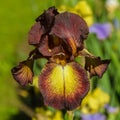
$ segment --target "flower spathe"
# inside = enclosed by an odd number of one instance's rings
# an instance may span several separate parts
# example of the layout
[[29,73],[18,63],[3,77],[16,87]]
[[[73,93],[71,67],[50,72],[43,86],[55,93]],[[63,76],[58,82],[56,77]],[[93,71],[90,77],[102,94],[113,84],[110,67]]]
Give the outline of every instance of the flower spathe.
[[[35,46],[35,49],[31,52],[30,53],[28,58],[26,62],[30,60],[30,59],[34,60],[42,58],[46,58],[48,61],[42,70],[38,80],[39,82],[38,87],[39,85],[40,91],[44,99],[45,104],[53,107],[57,109],[61,109],[72,110],[78,107],[80,104],[82,100],[86,95],[88,93],[90,84],[89,82],[89,78],[87,72],[88,70],[88,72],[93,75],[91,77],[96,75],[100,77],[102,77],[103,74],[106,70],[110,61],[108,60],[101,60],[100,57],[97,57],[93,55],[86,50],[84,46],[84,42],[88,35],[89,31],[88,27],[85,21],[79,16],[75,14],[68,12],[59,13],[55,7],[50,7],[50,8],[42,13],[36,20],[36,22],[32,27],[29,32],[28,39],[29,44]],[[75,59],[78,55],[79,56],[85,57],[85,67],[82,66],[76,62],[75,63]],[[14,75],[19,76],[18,70],[15,69],[14,72],[12,70],[13,77],[20,83],[27,79],[21,79],[21,77],[14,77],[16,76]],[[94,74],[90,71],[95,71]],[[23,76],[27,77],[27,74]],[[25,82],[26,83],[25,85],[30,82]],[[90,60],[92,62],[87,62]],[[88,66],[93,66],[92,68]],[[24,74],[22,73],[20,72],[20,74]],[[31,75],[32,77],[32,72]]]

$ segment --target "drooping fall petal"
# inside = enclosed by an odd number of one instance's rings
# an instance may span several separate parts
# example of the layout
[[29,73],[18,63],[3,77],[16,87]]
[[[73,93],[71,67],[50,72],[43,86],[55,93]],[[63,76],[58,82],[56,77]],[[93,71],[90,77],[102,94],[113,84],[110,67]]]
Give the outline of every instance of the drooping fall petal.
[[92,54],[86,49],[84,47],[84,49],[78,52],[79,57],[80,56],[85,57],[85,69],[90,72],[90,77],[95,76],[97,76],[101,78],[104,73],[107,69],[110,62],[110,60],[101,60],[100,57],[97,57]]
[[21,62],[20,62],[18,66],[15,67],[11,70],[13,77],[20,85],[25,86],[29,83],[32,83],[33,75],[32,69],[33,67],[33,60],[29,60]]
[[54,63],[50,63],[46,64],[45,68],[43,69],[41,74],[39,78],[39,84],[40,90],[43,96],[45,103],[46,104],[55,108],[60,109],[65,109],[70,110],[74,109],[79,106],[82,100],[87,93],[89,89],[89,80],[88,80],[86,71],[77,63],[73,62],[72,62],[70,63],[69,63],[64,66]]
[[103,73],[106,71],[108,66],[110,62],[110,60],[101,60],[100,57],[90,58],[92,57],[85,57],[85,69],[90,72],[90,77],[98,75],[96,76],[101,77],[102,77]]
[[67,12],[66,12],[59,14],[55,16],[55,21],[50,34],[51,34],[55,35],[64,40],[65,43],[71,47],[72,51],[72,53],[75,53],[78,48],[81,49],[83,49],[83,40],[86,39],[89,32],[88,27],[85,21],[79,16],[75,14]]

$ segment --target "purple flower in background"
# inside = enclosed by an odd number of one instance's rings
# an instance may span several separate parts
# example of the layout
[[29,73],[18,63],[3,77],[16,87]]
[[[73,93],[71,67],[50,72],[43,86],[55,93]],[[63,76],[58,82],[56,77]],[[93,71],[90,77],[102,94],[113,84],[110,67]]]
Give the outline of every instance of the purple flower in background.
[[119,108],[117,107],[113,107],[109,105],[105,105],[105,109],[106,107],[107,112],[111,113],[115,113],[118,112]]
[[98,23],[93,24],[90,28],[89,27],[90,33],[95,33],[98,39],[103,40],[105,39],[111,34],[112,28],[110,23],[106,23],[102,24]]
[[98,113],[94,114],[82,114],[81,116],[82,120],[106,120],[106,119],[105,115]]

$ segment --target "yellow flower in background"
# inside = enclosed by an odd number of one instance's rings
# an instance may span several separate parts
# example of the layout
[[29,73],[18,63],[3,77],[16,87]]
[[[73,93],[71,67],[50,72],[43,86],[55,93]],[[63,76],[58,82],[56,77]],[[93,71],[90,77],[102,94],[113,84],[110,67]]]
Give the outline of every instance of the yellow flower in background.
[[59,12],[64,12],[68,10],[68,7],[64,5],[61,5],[58,9]]
[[83,18],[87,23],[88,26],[91,26],[93,23],[93,17],[91,16],[85,16],[87,17],[83,17]]
[[110,96],[99,88],[98,88],[94,90],[96,91],[93,92],[93,97],[97,98],[97,99],[99,102],[101,107],[104,107],[102,106],[108,103],[109,103],[110,99]]
[[86,2],[88,1],[82,0],[78,2],[75,6],[70,8],[70,7],[63,5],[60,6],[58,10],[61,12],[68,11],[72,13],[74,13],[79,15],[86,21],[88,26],[91,26],[93,23],[93,14],[91,9],[88,3]]
[[62,112],[59,110],[57,110],[54,112],[50,110],[47,110],[41,107],[37,107],[35,110],[37,118],[38,119],[34,118],[31,120],[39,120],[37,119],[42,120],[63,120]]
[[96,113],[99,109],[99,103],[90,93],[89,95],[85,97],[82,103],[81,110],[81,112],[85,114],[92,113]]
[[93,14],[91,9],[88,3],[86,2],[88,1],[83,0],[81,1],[79,1],[74,8],[75,10],[75,12],[76,10],[78,14],[83,17],[83,19],[87,22],[88,26],[91,26],[93,23]]
[[57,111],[54,116],[52,120],[63,120],[62,112],[61,111]]
[[76,8],[74,9],[82,15],[82,16],[91,15],[92,15],[92,11],[90,7],[87,2],[88,1],[83,0],[81,1],[79,1],[74,8]]
[[92,113],[96,113],[103,107],[104,107],[105,104],[109,103],[110,99],[110,96],[102,90],[100,88],[96,88],[93,92],[89,93],[84,99],[82,103],[81,110],[84,114]]

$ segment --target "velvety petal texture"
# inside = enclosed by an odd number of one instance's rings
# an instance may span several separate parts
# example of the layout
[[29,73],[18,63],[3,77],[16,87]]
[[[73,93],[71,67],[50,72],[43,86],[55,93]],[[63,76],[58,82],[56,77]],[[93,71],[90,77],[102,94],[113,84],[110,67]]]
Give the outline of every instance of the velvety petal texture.
[[45,36],[41,42],[38,48],[39,52],[43,55],[46,56],[53,56],[53,55],[64,51],[62,46],[61,45],[62,40],[60,38],[52,36]]
[[49,9],[43,12],[43,14],[42,14],[38,17],[36,18],[36,22],[31,28],[28,34],[28,43],[31,45],[38,45],[42,39],[42,37],[46,36],[47,34],[48,36],[49,31],[50,31],[53,24],[55,17],[54,19],[55,15],[59,14],[58,13],[56,9],[55,8],[55,7],[50,7]]
[[35,45],[39,44],[41,38],[44,32],[44,30],[41,25],[40,22],[36,22],[31,28],[28,34],[28,43],[31,45]]
[[18,66],[15,67],[11,70],[13,77],[20,85],[25,86],[29,83],[32,83],[33,77],[32,66],[33,68],[33,60],[29,60],[21,62],[20,62]]
[[110,60],[101,60],[100,57],[91,58],[89,57],[85,57],[85,69],[90,72],[90,77],[95,76],[97,76],[101,78],[104,73],[107,69],[110,62]]
[[38,17],[36,18],[36,22],[40,22],[41,24],[44,28],[47,34],[48,33],[49,33],[54,23],[55,17],[58,13],[59,14],[56,8],[54,6],[49,8],[47,9],[49,10],[45,10],[43,14],[42,14]]
[[87,93],[89,89],[89,80],[88,80],[86,71],[77,63],[73,62],[69,63],[64,66],[54,63],[50,63],[46,64],[45,68],[43,69],[41,74],[39,78],[39,84],[40,90],[43,96],[45,103],[46,104],[55,108],[60,109],[64,109],[71,110],[79,106],[82,100]]
[[72,52],[75,53],[77,49],[77,48],[82,49],[83,47],[83,40],[87,38],[89,32],[86,22],[79,16],[75,14],[67,12],[66,12],[59,14],[55,16],[55,21],[50,34],[56,35],[57,36],[64,40],[65,43],[69,45],[72,49]]

